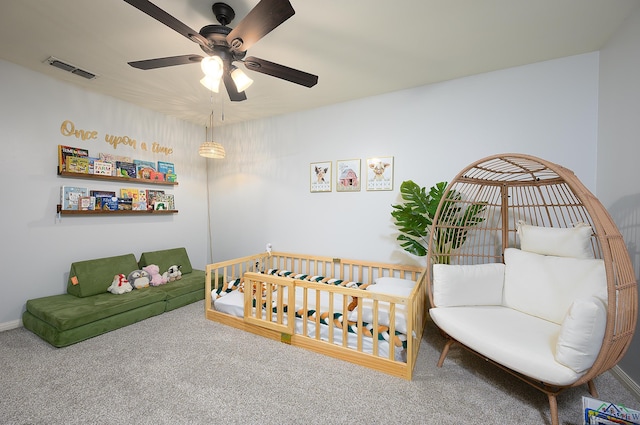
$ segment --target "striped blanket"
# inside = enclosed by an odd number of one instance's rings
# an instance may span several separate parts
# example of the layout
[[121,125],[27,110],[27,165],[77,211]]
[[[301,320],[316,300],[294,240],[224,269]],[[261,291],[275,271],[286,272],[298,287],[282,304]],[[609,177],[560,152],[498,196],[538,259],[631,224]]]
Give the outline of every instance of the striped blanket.
[[[360,282],[346,281],[338,279],[315,275],[297,274],[286,270],[268,269],[263,273],[267,274],[286,277],[294,279],[364,290],[368,285]],[[395,346],[399,348],[401,347],[406,349],[407,343],[406,335],[396,330],[393,338],[390,337],[388,326],[379,324],[375,330],[373,324],[364,322],[362,324],[362,335],[373,338],[375,334],[378,340],[390,342]],[[332,325],[342,331],[344,318],[342,313],[317,311],[313,309],[309,309],[305,312],[308,321],[315,323],[318,313],[320,323],[328,326]],[[212,296],[214,300],[234,291],[244,292],[244,282],[243,278],[236,278],[229,281],[217,289],[212,291]],[[355,335],[359,334],[358,322],[348,320],[347,325],[348,332]],[[358,298],[354,297],[348,305],[348,310],[351,311],[356,308],[358,302]],[[305,315],[304,309],[300,309],[295,312],[296,317],[302,319]],[[277,305],[273,305],[270,309],[272,313],[278,314]],[[269,308],[266,302],[262,302],[261,308],[265,311]],[[288,312],[288,305],[283,304],[283,312]],[[263,282],[263,297],[266,292],[266,284]],[[255,298],[253,302],[253,308],[257,307]]]

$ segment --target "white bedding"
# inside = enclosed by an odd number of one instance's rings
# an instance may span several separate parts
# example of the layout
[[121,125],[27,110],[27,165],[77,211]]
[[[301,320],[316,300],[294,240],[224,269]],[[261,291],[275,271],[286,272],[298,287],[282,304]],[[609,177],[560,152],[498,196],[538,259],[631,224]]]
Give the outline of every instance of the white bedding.
[[[217,311],[238,317],[244,317],[244,292],[234,290],[217,299],[213,298],[213,308]],[[378,340],[378,356],[388,358],[389,343],[385,340]],[[373,350],[373,341],[371,337],[363,336],[362,341],[363,352],[371,354]],[[341,346],[343,342],[343,332],[341,328],[333,327],[333,343]],[[343,308],[343,296],[339,294],[334,294],[334,299],[333,308],[335,312],[342,312]],[[406,350],[401,347],[394,347],[394,359],[398,361],[406,362]],[[355,333],[347,332],[347,344],[349,348],[356,349],[358,342],[358,337]],[[322,291],[320,299],[321,311],[327,311],[329,308],[329,293]],[[316,335],[316,323],[310,320],[306,320],[307,336],[314,339]],[[316,307],[316,298],[315,291],[309,290],[307,293],[307,300],[308,310]],[[296,310],[302,309],[303,293],[303,288],[296,287]],[[324,324],[320,324],[320,338],[324,341],[328,341],[329,330],[329,326]],[[295,334],[303,334],[303,318],[296,317]],[[263,311],[263,317],[266,317],[266,311]],[[274,292],[273,299],[276,300]],[[285,296],[285,304],[287,301]]]

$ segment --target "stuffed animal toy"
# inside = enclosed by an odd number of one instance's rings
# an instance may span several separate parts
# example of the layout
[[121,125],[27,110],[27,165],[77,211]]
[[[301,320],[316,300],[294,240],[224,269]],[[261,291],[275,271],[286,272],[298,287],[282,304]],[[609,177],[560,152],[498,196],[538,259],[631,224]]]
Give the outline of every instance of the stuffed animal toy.
[[107,291],[108,291],[114,294],[123,294],[132,291],[133,288],[128,280],[124,274],[118,274],[114,276],[112,284],[108,287]]
[[166,277],[159,273],[159,266],[154,264],[149,265],[141,268],[148,273],[150,278],[150,282],[149,282],[151,286],[158,286],[167,283]]
[[134,289],[139,289],[150,286],[150,275],[147,271],[143,270],[135,270],[130,272],[127,279]]
[[181,265],[173,265],[168,268],[168,270],[162,275],[165,276],[168,282],[176,281],[181,279],[182,275],[180,268],[181,268]]

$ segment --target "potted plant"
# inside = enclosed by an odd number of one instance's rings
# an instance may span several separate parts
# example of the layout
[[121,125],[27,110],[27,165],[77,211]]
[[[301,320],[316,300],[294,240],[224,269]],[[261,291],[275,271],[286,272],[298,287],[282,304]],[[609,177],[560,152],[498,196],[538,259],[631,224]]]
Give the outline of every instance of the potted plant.
[[447,214],[441,214],[440,220],[447,225],[439,228],[437,234],[431,235],[431,227],[437,209],[444,195],[448,182],[440,182],[431,187],[428,192],[410,179],[401,183],[400,191],[404,204],[391,205],[393,209],[391,213],[400,232],[397,239],[404,250],[417,256],[426,256],[429,240],[433,236],[436,250],[439,255],[438,263],[448,263],[452,251],[460,247],[466,240],[469,227],[483,222],[485,218],[481,216],[487,204],[479,202],[468,204],[459,202],[464,199],[462,194],[456,191],[450,191],[444,202],[442,209]]

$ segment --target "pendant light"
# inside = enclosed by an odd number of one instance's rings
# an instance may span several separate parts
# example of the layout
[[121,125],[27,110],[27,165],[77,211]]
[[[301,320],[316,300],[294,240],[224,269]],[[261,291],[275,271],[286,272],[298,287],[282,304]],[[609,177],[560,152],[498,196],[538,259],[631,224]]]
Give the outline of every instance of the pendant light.
[[[212,109],[210,117],[209,127],[205,127],[205,142],[200,145],[199,150],[199,155],[208,158],[221,159],[225,158],[226,154],[224,147],[219,143],[213,141],[213,121],[214,117],[213,106],[213,95],[211,95],[211,99]],[[209,132],[209,128],[211,131],[211,136],[209,139]]]

